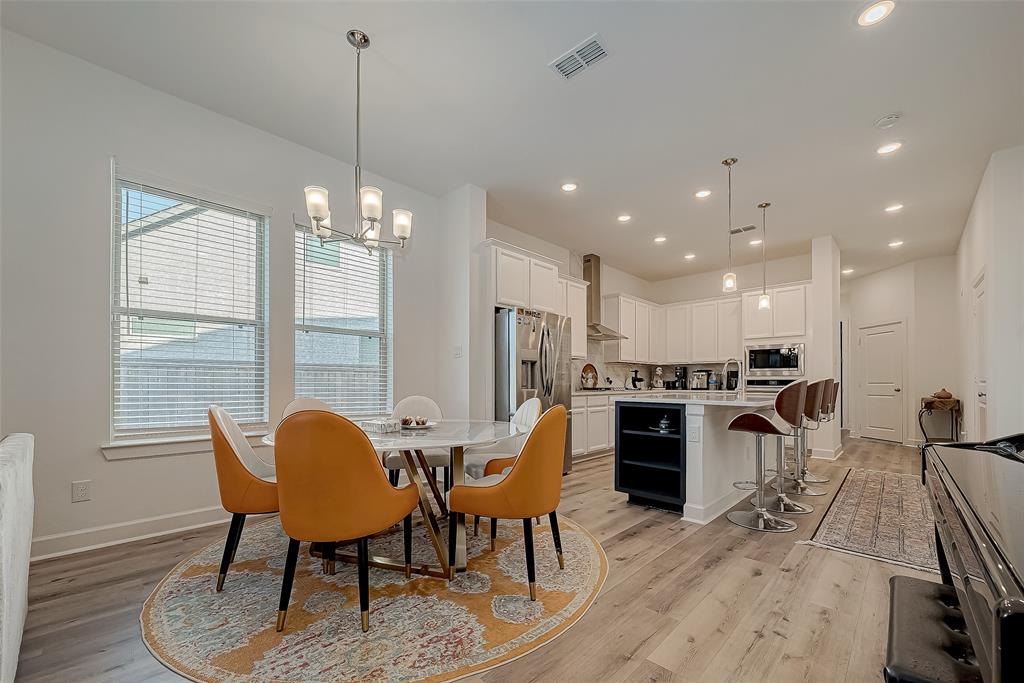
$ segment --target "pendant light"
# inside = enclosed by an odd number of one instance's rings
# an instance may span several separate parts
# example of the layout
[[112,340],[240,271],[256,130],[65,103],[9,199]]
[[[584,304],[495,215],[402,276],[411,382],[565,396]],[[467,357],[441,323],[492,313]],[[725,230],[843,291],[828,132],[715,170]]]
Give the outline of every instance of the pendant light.
[[328,200],[329,194],[326,188],[314,185],[304,188],[307,212],[312,222],[311,232],[320,238],[321,243],[337,241],[348,241],[363,245],[369,250],[384,246],[389,247],[393,246],[403,247],[411,235],[413,214],[407,209],[394,209],[392,213],[392,228],[395,239],[382,239],[381,234],[383,211],[383,191],[375,186],[363,186],[361,176],[361,52],[369,47],[370,39],[363,31],[351,30],[347,33],[347,40],[356,52],[356,96],[355,135],[356,160],[354,169],[355,213],[352,233],[348,233],[332,227]]
[[723,275],[722,286],[722,290],[725,294],[737,291],[737,276],[733,270],[732,251],[731,247],[732,243],[732,197],[731,176],[732,166],[739,161],[737,158],[726,158],[721,163],[727,167],[728,179],[728,223],[727,230],[729,242],[728,246],[729,264],[728,272]]
[[763,202],[757,205],[762,211],[762,273],[763,277],[762,288],[762,293],[758,299],[758,310],[770,310],[771,304],[771,298],[766,289],[766,244],[767,240],[766,233],[766,209],[772,204],[769,202]]

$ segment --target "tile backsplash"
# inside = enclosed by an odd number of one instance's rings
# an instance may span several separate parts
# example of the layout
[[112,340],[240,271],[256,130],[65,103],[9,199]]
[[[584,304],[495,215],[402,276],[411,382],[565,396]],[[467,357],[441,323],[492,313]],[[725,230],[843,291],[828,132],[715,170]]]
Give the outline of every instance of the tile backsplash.
[[[604,350],[606,342],[587,340],[587,359],[573,359],[572,364],[572,384],[574,390],[581,388],[581,375],[583,366],[589,362],[594,365],[597,370],[599,379],[599,386],[610,386],[621,390],[632,376],[632,370],[637,369],[640,377],[644,378],[644,388],[649,388],[655,372],[656,364],[633,363],[613,361],[606,362]],[[721,371],[721,364],[697,364],[686,366],[690,371],[704,369]],[[674,379],[675,364],[662,364],[663,373],[662,380]],[[610,377],[611,385],[606,381]]]

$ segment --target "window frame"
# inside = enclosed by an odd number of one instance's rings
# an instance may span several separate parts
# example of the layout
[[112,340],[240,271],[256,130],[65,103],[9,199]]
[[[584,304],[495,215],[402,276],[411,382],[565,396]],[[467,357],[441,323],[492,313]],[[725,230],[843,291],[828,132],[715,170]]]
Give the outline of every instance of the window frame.
[[[266,434],[269,423],[270,383],[269,316],[269,245],[271,210],[246,201],[180,183],[147,173],[123,168],[112,157],[110,182],[111,262],[109,297],[109,333],[108,358],[109,362],[108,425],[109,442],[101,447],[105,450],[121,445],[186,443],[199,439],[209,439],[209,427],[205,422],[177,427],[165,426],[141,430],[116,430],[115,423],[118,384],[117,373],[123,351],[121,347],[122,326],[130,326],[132,318],[146,315],[192,322],[197,325],[204,323],[239,325],[253,328],[254,349],[262,348],[262,362],[255,365],[257,371],[252,394],[262,396],[262,419],[241,421],[239,425],[246,434]],[[139,190],[239,216],[244,215],[256,218],[254,278],[254,318],[250,319],[211,315],[182,316],[179,312],[157,309],[136,308],[122,305],[125,284],[121,248],[125,241],[119,212],[121,191],[124,184],[131,190]]]
[[[355,420],[389,415],[394,408],[394,344],[393,297],[394,275],[393,256],[390,250],[378,247],[375,250],[378,260],[378,285],[377,318],[380,322],[377,330],[335,327],[305,323],[305,311],[296,306],[293,327],[293,341],[296,333],[305,332],[329,334],[347,337],[360,337],[377,339],[382,347],[378,353],[378,359],[386,364],[382,374],[385,378],[383,412],[339,412],[346,417]],[[317,240],[310,226],[294,221],[294,233],[302,233],[302,273],[295,269],[293,285],[293,302],[299,283],[299,278],[304,277],[308,256],[307,250],[311,239]],[[293,344],[293,392],[298,398],[298,346]],[[344,267],[345,244],[366,248],[354,243],[339,243],[339,267]],[[293,263],[299,264],[298,242],[293,234]],[[307,290],[304,282],[302,288],[304,297]],[[324,399],[314,395],[307,397]]]

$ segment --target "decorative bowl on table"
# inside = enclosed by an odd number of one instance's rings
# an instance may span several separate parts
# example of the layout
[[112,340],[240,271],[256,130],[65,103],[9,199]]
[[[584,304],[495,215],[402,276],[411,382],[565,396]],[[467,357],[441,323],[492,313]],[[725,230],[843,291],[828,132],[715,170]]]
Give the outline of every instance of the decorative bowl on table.
[[431,421],[426,418],[419,416],[405,416],[400,419],[402,429],[419,430],[426,430],[436,425],[436,422]]

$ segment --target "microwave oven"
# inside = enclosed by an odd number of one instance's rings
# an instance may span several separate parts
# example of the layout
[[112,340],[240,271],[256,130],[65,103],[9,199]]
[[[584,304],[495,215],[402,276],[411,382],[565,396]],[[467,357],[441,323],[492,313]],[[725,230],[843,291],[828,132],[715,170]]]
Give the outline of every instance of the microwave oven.
[[775,377],[804,376],[804,358],[805,348],[803,343],[783,345],[777,344],[754,345],[746,347],[746,376]]

